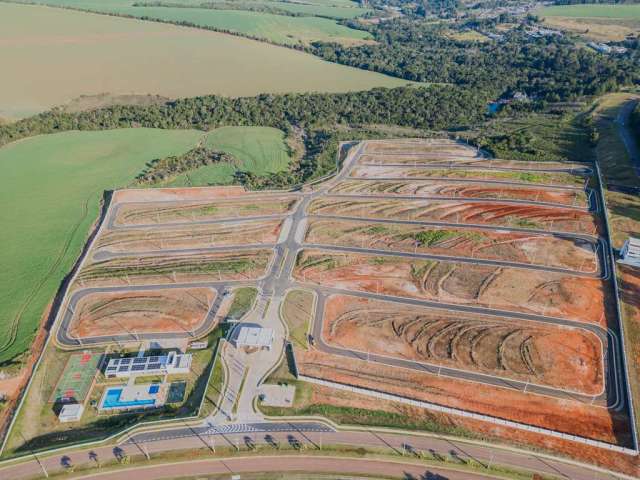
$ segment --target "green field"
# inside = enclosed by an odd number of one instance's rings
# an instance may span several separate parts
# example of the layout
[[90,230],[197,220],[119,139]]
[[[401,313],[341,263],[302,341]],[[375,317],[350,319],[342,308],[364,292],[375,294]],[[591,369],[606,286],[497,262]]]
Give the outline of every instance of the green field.
[[222,127],[208,133],[205,142],[205,146],[210,149],[229,153],[239,162],[238,166],[225,163],[208,165],[178,176],[163,185],[166,186],[204,186],[212,184],[228,184],[232,182],[234,173],[239,169],[260,175],[285,170],[288,166],[291,160],[283,132],[275,128],[263,127]]
[[[201,27],[232,31],[240,34],[263,39],[282,44],[308,43],[315,40],[351,42],[371,38],[368,33],[341,25],[332,19],[316,17],[295,17],[259,12],[197,8],[166,7],[162,6],[134,7],[135,0],[111,0],[107,2],[100,0],[36,0],[36,3],[74,8],[102,13],[112,13],[140,18],[170,22],[187,22]],[[309,14],[326,14],[333,11],[337,17],[347,18],[343,8],[337,9],[333,7],[315,5],[307,8]],[[361,14],[367,12],[364,10],[349,9],[350,13]],[[286,4],[289,10],[302,8],[293,4]],[[165,3],[177,3],[194,4],[190,1]],[[282,8],[281,4],[273,4],[277,8]],[[273,2],[260,2],[266,5]]]
[[554,16],[578,18],[609,18],[640,20],[640,4],[617,5],[601,4],[590,4],[588,5],[576,5],[554,6],[546,7],[539,10],[536,13],[542,16]]
[[0,3],[0,49],[3,53],[2,86],[0,90],[0,118],[20,118],[63,104],[82,95],[94,95],[106,92],[116,94],[157,94],[172,98],[211,94],[231,96],[251,96],[261,93],[277,93],[319,91],[332,92],[364,90],[376,87],[391,87],[405,85],[406,81],[366,71],[326,62],[306,53],[234,36],[196,29],[53,8]]
[[0,166],[2,173],[0,200],[2,207],[0,223],[5,226],[0,254],[0,362],[7,361],[28,349],[43,312],[53,297],[61,281],[70,270],[84,243],[91,225],[98,216],[100,200],[105,189],[126,186],[143,168],[145,163],[154,158],[181,154],[192,148],[202,138],[202,132],[192,130],[170,131],[147,129],[129,129],[97,132],[72,132],[36,137],[8,145],[0,149]]

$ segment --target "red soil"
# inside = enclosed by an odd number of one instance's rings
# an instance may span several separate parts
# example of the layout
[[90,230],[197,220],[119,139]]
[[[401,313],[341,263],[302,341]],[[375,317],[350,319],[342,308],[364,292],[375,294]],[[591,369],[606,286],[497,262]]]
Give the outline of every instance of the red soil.
[[[300,281],[353,291],[359,291],[448,303],[480,306],[508,311],[541,314],[605,326],[612,306],[605,304],[605,283],[595,278],[575,277],[559,273],[529,271],[522,269],[464,264],[452,262],[418,261],[396,257],[378,257],[370,255],[329,253],[318,250],[304,250],[299,256],[299,265],[309,262],[307,267],[299,266],[294,270],[294,277]],[[312,264],[315,260],[323,263]]]
[[388,356],[447,366],[458,369],[486,373],[503,378],[510,378],[591,395],[600,394],[604,388],[602,343],[594,334],[580,329],[546,325],[509,318],[499,318],[411,306],[343,295],[333,295],[328,299],[325,309],[323,337],[327,343],[362,352],[370,352]]

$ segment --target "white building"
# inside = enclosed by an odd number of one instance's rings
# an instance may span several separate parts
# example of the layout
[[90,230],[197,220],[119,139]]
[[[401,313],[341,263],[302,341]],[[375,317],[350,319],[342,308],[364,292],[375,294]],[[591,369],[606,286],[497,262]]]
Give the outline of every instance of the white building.
[[81,404],[64,404],[58,416],[58,418],[61,423],[65,423],[72,422],[80,420],[84,411],[84,406]]
[[640,267],[640,239],[629,237],[626,241],[622,248],[620,252],[621,257],[620,262],[621,263],[633,266]]
[[247,347],[248,348],[265,348],[270,350],[272,346],[274,338],[274,333],[273,329],[269,328],[254,327],[242,326],[235,343],[237,348]]
[[192,361],[192,354],[180,354],[175,352],[171,352],[167,355],[159,356],[144,356],[121,358],[114,358],[110,359],[105,371],[106,378],[126,378],[135,375],[149,375],[182,374],[189,373]]

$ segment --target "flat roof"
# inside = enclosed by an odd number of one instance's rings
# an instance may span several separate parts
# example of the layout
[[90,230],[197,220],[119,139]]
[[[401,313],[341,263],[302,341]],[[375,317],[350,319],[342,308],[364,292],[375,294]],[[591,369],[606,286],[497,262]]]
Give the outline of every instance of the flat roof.
[[274,332],[272,328],[252,327],[243,326],[240,331],[236,341],[237,345],[255,347],[271,347],[274,337]]

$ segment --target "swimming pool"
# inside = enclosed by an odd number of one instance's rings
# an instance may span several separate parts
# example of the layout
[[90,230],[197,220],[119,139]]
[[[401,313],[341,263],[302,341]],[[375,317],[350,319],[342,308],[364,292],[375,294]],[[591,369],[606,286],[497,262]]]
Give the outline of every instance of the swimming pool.
[[[109,388],[106,392],[102,404],[102,409],[113,409],[137,407],[154,405],[156,400],[152,398],[142,399],[127,401],[121,401],[120,399],[123,388],[119,387],[117,388]],[[154,394],[158,392],[159,386],[154,385],[149,388],[149,394]]]

